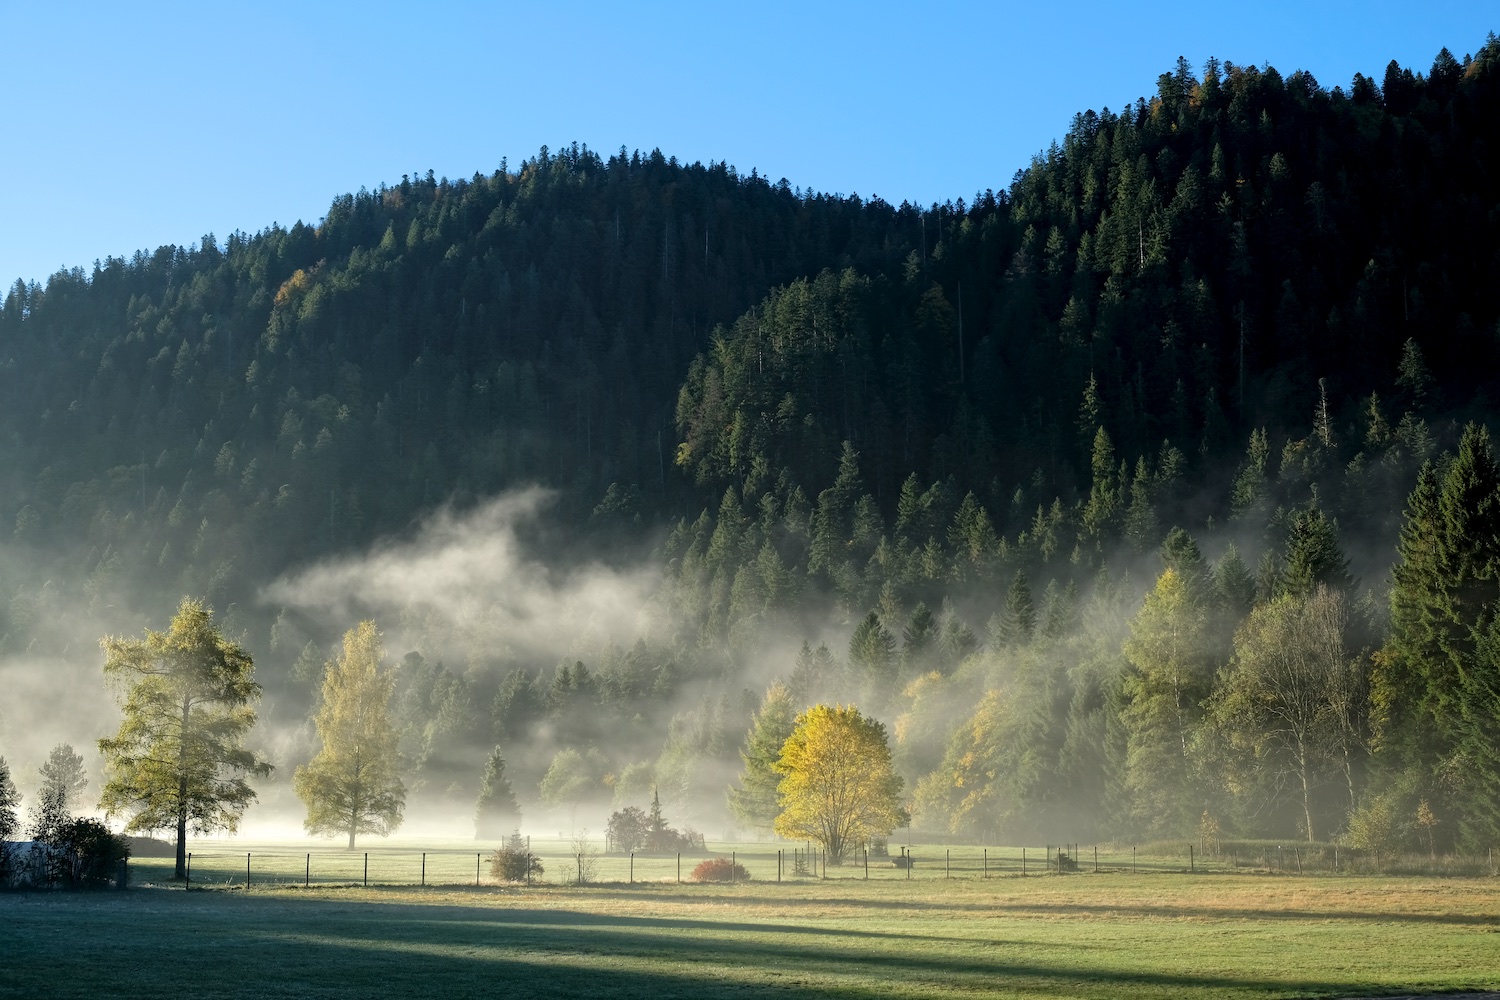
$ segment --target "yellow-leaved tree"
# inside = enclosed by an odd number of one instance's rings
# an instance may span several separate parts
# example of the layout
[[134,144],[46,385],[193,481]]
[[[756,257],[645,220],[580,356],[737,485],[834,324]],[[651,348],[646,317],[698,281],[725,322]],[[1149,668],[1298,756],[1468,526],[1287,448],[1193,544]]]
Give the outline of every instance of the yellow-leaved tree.
[[347,834],[351,851],[359,833],[389,834],[401,824],[406,790],[399,776],[398,734],[388,715],[394,680],[390,671],[381,669],[383,654],[380,633],[373,621],[364,621],[344,635],[342,656],[325,666],[321,705],[314,721],[322,747],[308,764],[297,768],[293,786],[309,810],[304,826],[313,835]]
[[124,718],[117,736],[97,741],[106,766],[106,780],[99,805],[109,814],[130,813],[127,830],[175,830],[177,879],[184,878],[187,832],[235,831],[241,813],[256,797],[246,778],[270,775],[272,768],[242,744],[257,717],[253,707],[262,691],[253,678],[253,660],[243,648],[225,638],[213,621],[212,611],[200,601],[183,599],[166,632],[147,631],[143,639],[103,638],[105,676],[122,685]]
[[1124,677],[1123,690],[1127,700],[1123,715],[1127,737],[1126,780],[1141,834],[1161,837],[1182,836],[1196,827],[1206,789],[1199,787],[1193,760],[1193,739],[1203,715],[1202,703],[1210,693],[1214,672],[1204,595],[1192,577],[1170,566],[1162,573],[1133,620],[1122,648],[1132,668]]
[[862,715],[857,708],[819,704],[797,716],[794,730],[783,746],[774,770],[782,776],[777,792],[782,811],[775,820],[774,831],[785,838],[814,840],[825,848],[829,860],[836,863],[873,837],[887,835],[907,819],[900,802],[903,780],[894,771],[884,725]]

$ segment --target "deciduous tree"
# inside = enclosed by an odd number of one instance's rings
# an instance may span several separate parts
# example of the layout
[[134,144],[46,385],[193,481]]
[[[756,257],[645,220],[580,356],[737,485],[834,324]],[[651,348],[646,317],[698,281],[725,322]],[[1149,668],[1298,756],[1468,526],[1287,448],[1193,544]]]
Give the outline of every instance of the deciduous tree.
[[775,822],[775,832],[787,838],[812,840],[824,846],[830,860],[836,862],[872,837],[887,835],[905,820],[899,797],[904,781],[894,772],[885,729],[882,723],[865,717],[854,707],[834,707],[819,704],[798,715],[793,733],[784,745],[775,769],[782,775],[777,797],[782,809]]
[[256,798],[247,778],[270,775],[272,767],[242,745],[257,717],[253,705],[262,690],[253,677],[253,660],[243,648],[225,638],[213,621],[212,611],[200,601],[184,598],[165,633],[147,630],[144,639],[107,637],[100,642],[105,652],[104,675],[123,686],[123,719],[118,735],[98,741],[107,769],[100,805],[108,813],[129,812],[128,830],[176,829],[176,877],[185,875],[186,833],[236,829],[244,808]]
[[303,825],[313,835],[347,834],[349,850],[354,848],[358,833],[386,835],[401,824],[405,800],[405,787],[399,776],[398,733],[390,718],[390,703],[394,680],[391,671],[382,669],[383,652],[380,633],[374,622],[366,620],[344,634],[342,655],[326,665],[320,706],[314,720],[321,747],[310,763],[297,769],[293,785],[309,811]]

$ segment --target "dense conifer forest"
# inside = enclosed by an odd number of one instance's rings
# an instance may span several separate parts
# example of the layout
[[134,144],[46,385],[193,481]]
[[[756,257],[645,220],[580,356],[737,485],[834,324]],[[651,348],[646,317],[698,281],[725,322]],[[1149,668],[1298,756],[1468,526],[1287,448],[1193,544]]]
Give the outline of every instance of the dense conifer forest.
[[[770,828],[766,754],[807,703],[850,700],[887,724],[917,827],[1008,843],[1120,837],[1341,837],[1354,846],[1478,850],[1500,842],[1500,474],[1490,434],[1500,382],[1500,40],[1330,89],[1306,73],[1183,59],[1133,106],[1085,112],[1006,187],[927,207],[807,191],[726,165],[572,146],[463,180],[420,176],[334,200],[323,220],[113,258],[10,289],[0,310],[0,638],[6,658],[98,669],[97,635],[159,627],[184,593],[206,599],[256,658],[281,784],[308,758],[321,668],[352,621],[299,603],[285,582],[318,566],[420,551],[434,531],[505,531],[539,579],[634,580],[644,602],[628,628],[601,635],[556,603],[548,642],[517,642],[498,625],[507,596],[478,593],[451,612],[352,594],[348,607],[378,614],[396,663],[394,704],[412,808],[471,808],[501,753],[524,811],[660,804],[703,827]],[[4,702],[6,739],[23,732],[26,707]]]

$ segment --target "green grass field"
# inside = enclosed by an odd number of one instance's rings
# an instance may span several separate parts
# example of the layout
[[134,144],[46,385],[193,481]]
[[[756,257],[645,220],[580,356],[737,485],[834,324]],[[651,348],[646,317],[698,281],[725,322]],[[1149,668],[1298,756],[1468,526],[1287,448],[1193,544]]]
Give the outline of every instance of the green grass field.
[[[958,997],[1330,997],[1500,988],[1500,883],[1494,879],[1330,877],[1151,870],[985,878],[968,868],[946,879],[932,848],[920,849],[912,879],[893,869],[832,868],[832,878],[775,881],[774,854],[748,850],[754,882],[735,886],[676,885],[675,880],[628,883],[623,858],[603,859],[624,884],[515,888],[486,885],[400,886],[408,845],[390,845],[370,854],[387,874],[368,889],[330,882],[301,888],[307,851],[262,844],[263,878],[243,888],[243,851],[197,846],[205,891],[140,886],[126,893],[0,895],[0,997],[342,997],[383,995],[442,997]],[[439,881],[472,883],[473,849],[453,844],[428,853],[441,859]],[[363,864],[362,852],[316,852],[312,860],[335,875],[336,863]],[[562,863],[560,843],[548,867]]]

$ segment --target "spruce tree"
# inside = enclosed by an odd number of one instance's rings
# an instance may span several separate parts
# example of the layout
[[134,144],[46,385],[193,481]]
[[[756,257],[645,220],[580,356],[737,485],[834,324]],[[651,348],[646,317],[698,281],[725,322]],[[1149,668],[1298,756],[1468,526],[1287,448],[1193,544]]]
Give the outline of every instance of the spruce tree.
[[783,745],[794,729],[797,712],[788,689],[778,682],[767,691],[765,699],[753,720],[740,753],[744,765],[737,787],[733,786],[728,790],[728,804],[734,815],[747,826],[760,830],[771,829],[779,810],[776,793],[781,776],[774,770]]
[[487,840],[501,840],[509,830],[518,829],[521,821],[521,811],[515,797],[511,783],[506,771],[506,763],[500,747],[496,746],[490,752],[487,758],[476,803],[475,821],[476,839]]
[[88,780],[82,757],[68,743],[55,745],[40,770],[42,781],[40,792],[42,798],[56,798],[63,812],[67,814],[78,797],[88,784]]
[[1215,594],[1227,617],[1236,623],[1249,613],[1255,602],[1255,581],[1235,545],[1230,544],[1213,568],[1212,575]]
[[903,641],[902,656],[909,674],[921,674],[927,669],[939,634],[937,621],[925,603],[919,600],[902,632]]
[[1294,513],[1288,535],[1285,561],[1281,581],[1281,592],[1305,598],[1320,584],[1346,593],[1353,587],[1353,581],[1348,572],[1348,563],[1339,546],[1337,524],[1326,516],[1314,497],[1312,503]]
[[14,839],[20,828],[17,810],[21,797],[14,784],[9,765],[4,757],[0,755],[0,845]]
[[866,694],[875,695],[885,692],[894,680],[896,663],[895,657],[896,645],[894,637],[883,626],[876,612],[872,611],[856,627],[850,639],[848,658],[851,669],[864,688]]
[[987,638],[992,649],[1020,647],[1030,642],[1035,632],[1037,616],[1028,580],[1024,571],[1017,571],[1007,591],[1004,609],[997,617]]

